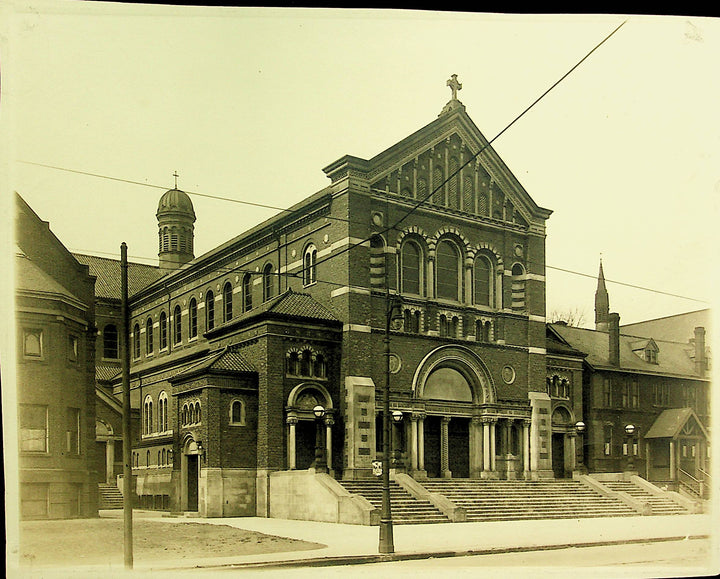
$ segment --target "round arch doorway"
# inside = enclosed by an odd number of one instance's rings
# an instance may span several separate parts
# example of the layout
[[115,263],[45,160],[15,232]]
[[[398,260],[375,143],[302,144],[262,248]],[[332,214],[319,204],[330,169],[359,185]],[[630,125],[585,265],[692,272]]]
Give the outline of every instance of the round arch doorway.
[[572,477],[572,473],[575,467],[575,434],[574,421],[571,412],[566,408],[562,406],[558,406],[553,410],[552,417],[552,427],[551,458],[553,473],[555,478],[567,478]]

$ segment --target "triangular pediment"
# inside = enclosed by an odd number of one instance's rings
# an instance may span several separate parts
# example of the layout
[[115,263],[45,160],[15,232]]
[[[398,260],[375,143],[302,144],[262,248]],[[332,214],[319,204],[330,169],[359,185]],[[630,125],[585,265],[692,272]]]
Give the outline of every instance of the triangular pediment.
[[371,191],[406,198],[417,203],[438,189],[427,202],[428,206],[440,207],[526,228],[532,223],[542,224],[551,212],[538,206],[515,177],[465,111],[465,107],[461,105],[446,110],[434,121],[369,160],[348,156],[329,166],[325,171],[333,180],[350,172],[365,179]]

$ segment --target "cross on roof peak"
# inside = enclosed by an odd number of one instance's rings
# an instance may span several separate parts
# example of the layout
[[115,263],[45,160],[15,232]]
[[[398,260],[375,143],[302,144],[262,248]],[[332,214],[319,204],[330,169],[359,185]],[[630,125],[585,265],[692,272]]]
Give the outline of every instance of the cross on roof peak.
[[176,170],[173,174],[174,180],[174,189],[178,190],[177,189],[177,187],[178,183],[177,180],[179,176]]
[[446,84],[451,88],[452,94],[452,100],[457,100],[457,94],[458,90],[462,89],[462,85],[457,79],[457,74],[452,74],[450,79],[448,79]]

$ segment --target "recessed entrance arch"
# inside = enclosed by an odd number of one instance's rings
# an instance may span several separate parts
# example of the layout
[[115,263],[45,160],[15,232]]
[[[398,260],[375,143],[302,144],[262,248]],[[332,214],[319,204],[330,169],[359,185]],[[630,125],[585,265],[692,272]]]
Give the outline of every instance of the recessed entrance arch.
[[316,446],[318,438],[318,419],[315,415],[313,409],[317,406],[321,406],[326,410],[322,420],[324,427],[324,433],[322,445],[327,465],[331,469],[332,461],[332,431],[334,410],[332,399],[327,389],[321,384],[313,382],[299,384],[289,393],[286,409],[287,439],[287,468],[291,470],[296,469],[306,469],[315,466],[316,456]]
[[411,468],[421,476],[466,478],[471,476],[480,477],[482,471],[491,469],[489,452],[486,461],[482,449],[494,445],[494,423],[492,435],[488,425],[484,427],[481,419],[486,407],[496,401],[495,389],[486,366],[474,352],[462,346],[449,345],[439,347],[425,357],[416,371],[413,383],[414,396],[425,413],[416,413],[416,419],[412,422]]

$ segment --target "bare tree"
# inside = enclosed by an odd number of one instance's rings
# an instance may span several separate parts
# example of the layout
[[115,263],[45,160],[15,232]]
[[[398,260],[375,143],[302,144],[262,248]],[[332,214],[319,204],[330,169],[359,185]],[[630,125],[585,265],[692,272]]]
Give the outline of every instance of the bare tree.
[[559,322],[564,323],[569,326],[580,327],[585,321],[585,311],[576,307],[574,308],[570,308],[566,310],[554,310],[549,314],[547,319],[549,323],[557,323]]

